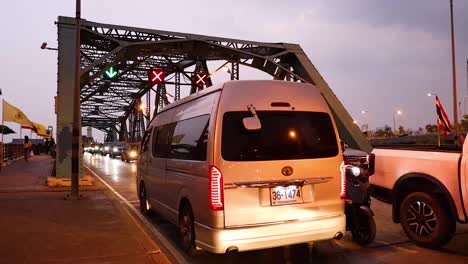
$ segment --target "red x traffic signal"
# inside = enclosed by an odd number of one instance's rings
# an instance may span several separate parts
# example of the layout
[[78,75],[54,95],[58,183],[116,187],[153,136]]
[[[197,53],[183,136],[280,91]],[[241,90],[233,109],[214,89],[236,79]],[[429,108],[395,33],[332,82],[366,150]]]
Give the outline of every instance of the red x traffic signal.
[[164,79],[165,77],[163,69],[159,68],[152,68],[154,69],[150,69],[149,72],[148,76],[149,80],[148,80],[150,84],[160,84],[164,83]]
[[200,71],[198,72],[194,72],[192,76],[192,85],[196,87],[203,87],[206,83],[208,77],[208,73]]

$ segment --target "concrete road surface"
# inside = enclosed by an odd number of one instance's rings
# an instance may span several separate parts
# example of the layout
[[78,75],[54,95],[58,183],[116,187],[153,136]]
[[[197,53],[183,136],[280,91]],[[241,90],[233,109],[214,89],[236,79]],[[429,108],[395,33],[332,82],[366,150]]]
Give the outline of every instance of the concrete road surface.
[[[391,206],[373,198],[372,210],[374,210],[377,227],[377,234],[375,242],[366,247],[362,247],[352,242],[350,232],[341,240],[336,240],[317,242],[312,247],[302,246],[285,247],[237,253],[233,255],[218,255],[202,251],[190,256],[181,251],[178,245],[177,232],[177,227],[156,215],[148,219],[153,227],[164,236],[187,263],[278,263],[403,263],[420,264],[437,263],[441,264],[456,263],[468,263],[468,225],[457,225],[457,233],[453,240],[446,246],[439,250],[431,250],[419,247],[410,242],[402,230],[399,224],[394,224],[391,220]],[[138,200],[136,192],[136,175],[137,163],[126,163],[118,159],[112,159],[108,157],[94,156],[85,153],[84,160],[85,164],[133,206],[138,209]]]

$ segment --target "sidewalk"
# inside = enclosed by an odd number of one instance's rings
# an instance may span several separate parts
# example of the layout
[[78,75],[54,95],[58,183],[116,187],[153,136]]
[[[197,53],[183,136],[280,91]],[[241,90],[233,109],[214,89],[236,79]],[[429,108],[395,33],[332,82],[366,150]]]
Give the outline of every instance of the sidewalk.
[[64,199],[69,191],[67,187],[55,188],[45,186],[45,182],[51,171],[54,160],[47,155],[33,156],[27,164],[24,160],[19,160],[8,166],[3,168],[0,174],[0,263],[132,263],[171,263],[151,238],[118,199],[96,180],[96,186],[81,189],[80,194],[84,194],[84,199],[75,201]]

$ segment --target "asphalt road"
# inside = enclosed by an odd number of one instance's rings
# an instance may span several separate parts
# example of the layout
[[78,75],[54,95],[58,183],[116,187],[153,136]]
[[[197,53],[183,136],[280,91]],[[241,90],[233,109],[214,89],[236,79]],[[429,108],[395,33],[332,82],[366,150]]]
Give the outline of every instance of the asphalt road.
[[[373,198],[372,207],[374,211],[377,228],[377,234],[375,242],[365,247],[358,246],[351,239],[351,234],[347,233],[344,239],[318,242],[309,247],[286,247],[237,253],[233,255],[218,255],[203,251],[198,252],[194,255],[189,256],[179,249],[177,235],[177,227],[156,215],[147,218],[153,226],[157,230],[174,246],[188,263],[291,263],[410,263],[414,264],[441,263],[468,263],[468,225],[457,225],[457,233],[453,240],[444,248],[437,250],[431,250],[419,247],[407,239],[399,224],[394,224],[391,220],[391,206]],[[137,163],[126,163],[118,159],[112,159],[108,157],[95,156],[85,153],[84,158],[84,164],[92,170],[133,206],[138,209],[139,205],[136,189],[136,179]]]

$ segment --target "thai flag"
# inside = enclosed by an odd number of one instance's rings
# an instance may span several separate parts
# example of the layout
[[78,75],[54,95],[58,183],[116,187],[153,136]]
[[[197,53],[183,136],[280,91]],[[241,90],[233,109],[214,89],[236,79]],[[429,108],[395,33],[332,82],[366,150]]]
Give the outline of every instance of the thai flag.
[[444,131],[445,136],[448,136],[448,133],[450,133],[450,130],[452,126],[447,115],[444,110],[444,109],[439,100],[438,96],[436,96],[436,102],[437,120],[437,124],[439,128],[443,131]]

